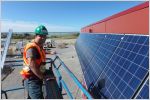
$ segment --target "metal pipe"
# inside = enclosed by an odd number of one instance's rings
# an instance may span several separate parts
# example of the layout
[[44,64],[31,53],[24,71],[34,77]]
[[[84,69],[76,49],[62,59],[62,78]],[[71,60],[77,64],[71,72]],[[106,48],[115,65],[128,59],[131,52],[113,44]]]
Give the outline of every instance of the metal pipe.
[[92,99],[92,97],[89,93],[82,85],[72,72],[71,72],[63,62],[58,56],[56,56],[59,60],[61,64],[62,64],[64,68],[67,72],[69,75],[77,85],[88,98],[88,99]]
[[13,67],[22,67],[24,65],[22,64],[18,64],[16,65],[11,66]]
[[19,56],[22,57],[24,55],[16,54],[14,55],[5,55],[9,57],[10,56],[11,57],[15,56]]
[[[53,62],[54,70],[56,73],[56,77],[58,77],[58,83],[61,87],[61,85],[62,84],[63,87],[67,93],[68,96],[72,99],[73,99],[73,97],[66,84],[62,79],[61,75],[57,68],[55,64]],[[59,83],[61,82],[61,84]]]
[[63,80],[60,80],[62,84],[62,85],[70,98],[73,99],[73,97],[67,86]]
[[17,90],[24,89],[24,87],[19,87],[21,88],[18,88],[8,89],[4,91],[7,92]]
[[46,63],[52,63],[54,61],[50,58],[46,58]]
[[13,60],[9,61],[5,61],[5,63],[14,62],[23,62],[23,60]]
[[61,88],[61,84],[60,81],[62,78],[62,77],[58,70],[57,69],[55,64],[53,63],[55,74],[56,72],[57,81],[60,88]]
[[1,91],[1,100],[2,98],[2,94],[6,95],[5,96],[5,99],[9,99],[8,98],[6,91],[2,90]]

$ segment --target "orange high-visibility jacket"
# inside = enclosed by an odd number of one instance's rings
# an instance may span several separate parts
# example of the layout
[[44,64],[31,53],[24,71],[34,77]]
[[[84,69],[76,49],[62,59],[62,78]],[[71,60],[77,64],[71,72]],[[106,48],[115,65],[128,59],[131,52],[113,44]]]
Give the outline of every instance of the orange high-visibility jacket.
[[[31,74],[29,72],[29,63],[26,57],[26,53],[29,48],[36,48],[38,52],[40,55],[40,59],[36,59],[36,62],[39,66],[40,68],[41,63],[46,61],[45,51],[41,48],[34,42],[30,43],[29,43],[25,46],[23,54],[24,67],[20,73],[23,77],[24,78],[26,79],[27,77],[28,79]],[[26,68],[25,69],[25,67],[26,67]],[[27,69],[27,67],[28,67],[28,68]]]

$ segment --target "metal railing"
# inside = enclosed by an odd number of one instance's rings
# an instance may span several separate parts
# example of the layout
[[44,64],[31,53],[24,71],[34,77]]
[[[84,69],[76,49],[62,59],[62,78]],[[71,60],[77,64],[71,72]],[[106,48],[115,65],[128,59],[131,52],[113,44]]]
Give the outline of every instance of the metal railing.
[[[57,81],[61,89],[62,87],[60,86],[64,86],[63,87],[67,93],[70,98],[73,99],[73,97],[66,84],[63,80],[61,76],[62,76],[59,71],[59,67],[61,67],[61,65],[72,79],[74,82],[83,93],[88,99],[92,99],[92,97],[88,91],[87,91],[76,77],[68,68],[61,59],[57,56],[55,56],[55,57],[52,64],[54,68],[54,70],[56,73]],[[55,63],[55,62],[57,59],[60,63],[57,67]]]

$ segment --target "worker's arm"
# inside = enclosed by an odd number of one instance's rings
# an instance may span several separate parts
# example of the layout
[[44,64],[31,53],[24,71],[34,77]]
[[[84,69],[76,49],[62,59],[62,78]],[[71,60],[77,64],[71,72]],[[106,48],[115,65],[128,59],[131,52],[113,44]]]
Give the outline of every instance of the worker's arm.
[[28,58],[29,64],[29,66],[32,71],[38,78],[42,80],[43,78],[44,80],[44,76],[41,72],[39,68],[39,65],[37,64],[35,59],[33,58]]

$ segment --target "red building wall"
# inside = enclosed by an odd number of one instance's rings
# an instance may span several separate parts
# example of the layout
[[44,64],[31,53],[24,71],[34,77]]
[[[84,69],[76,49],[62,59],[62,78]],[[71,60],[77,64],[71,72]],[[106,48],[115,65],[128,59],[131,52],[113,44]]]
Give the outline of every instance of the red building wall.
[[81,29],[81,32],[92,33],[117,33],[121,34],[119,33],[132,34],[143,34],[148,35],[149,33],[149,2],[145,2],[145,3],[139,5],[124,11],[114,15],[105,19],[92,24],[85,27]]

